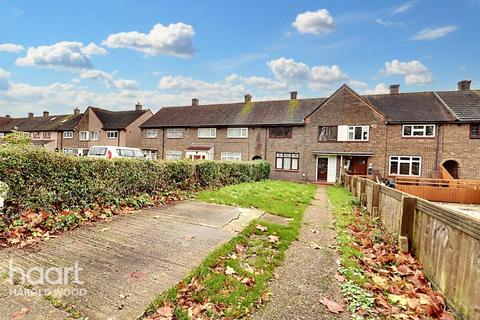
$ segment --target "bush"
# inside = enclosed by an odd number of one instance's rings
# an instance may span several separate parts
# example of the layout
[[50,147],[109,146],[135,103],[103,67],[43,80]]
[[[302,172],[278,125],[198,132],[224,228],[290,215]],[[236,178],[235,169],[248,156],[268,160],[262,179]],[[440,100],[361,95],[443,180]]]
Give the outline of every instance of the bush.
[[267,179],[270,171],[270,164],[265,161],[233,162],[201,161],[182,160],[178,161],[161,161],[121,159],[108,160],[77,157],[26,147],[0,146],[0,180],[6,183],[9,188],[5,204],[7,214],[11,217],[28,209],[37,211],[58,212],[64,210],[76,210],[96,205],[120,205],[146,194],[152,197],[167,195],[177,191],[194,192],[197,188],[216,187],[230,184]]

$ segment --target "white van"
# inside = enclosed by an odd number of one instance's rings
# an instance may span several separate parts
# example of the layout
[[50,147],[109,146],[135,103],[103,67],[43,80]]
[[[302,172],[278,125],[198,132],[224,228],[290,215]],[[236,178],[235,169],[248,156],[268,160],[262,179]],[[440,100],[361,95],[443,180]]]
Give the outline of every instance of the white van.
[[90,157],[111,159],[112,158],[145,158],[145,155],[140,149],[136,148],[119,147],[113,146],[91,146],[87,156]]

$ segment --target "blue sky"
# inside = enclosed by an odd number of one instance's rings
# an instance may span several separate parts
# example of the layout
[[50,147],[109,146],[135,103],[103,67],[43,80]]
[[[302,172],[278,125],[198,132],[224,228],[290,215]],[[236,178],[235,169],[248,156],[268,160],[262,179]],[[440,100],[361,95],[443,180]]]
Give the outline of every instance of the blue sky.
[[345,82],[360,93],[384,93],[390,84],[399,82],[401,91],[454,90],[459,79],[472,79],[474,88],[478,88],[480,70],[478,34],[480,13],[480,0],[428,1],[213,1],[14,1],[0,0],[0,114],[23,115],[30,111],[38,113],[46,109],[53,113],[69,113],[75,106],[84,109],[89,105],[121,110],[131,109],[137,101],[155,110],[164,106],[188,104],[195,96],[202,103],[240,101],[245,93],[251,93],[256,100],[288,98],[288,91],[297,90],[300,97],[327,96]]

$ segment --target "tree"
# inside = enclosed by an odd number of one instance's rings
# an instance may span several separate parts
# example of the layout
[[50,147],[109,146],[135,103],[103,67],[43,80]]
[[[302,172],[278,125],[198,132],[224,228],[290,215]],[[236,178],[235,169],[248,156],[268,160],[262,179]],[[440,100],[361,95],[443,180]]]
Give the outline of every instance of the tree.
[[3,139],[3,140],[6,144],[17,145],[27,145],[31,144],[32,141],[28,134],[24,132],[13,130],[12,132],[6,135]]

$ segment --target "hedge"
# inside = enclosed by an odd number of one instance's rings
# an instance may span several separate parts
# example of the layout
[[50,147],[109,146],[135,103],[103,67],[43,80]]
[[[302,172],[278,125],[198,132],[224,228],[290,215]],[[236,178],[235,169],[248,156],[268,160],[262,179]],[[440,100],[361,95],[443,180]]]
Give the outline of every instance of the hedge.
[[158,161],[142,159],[115,159],[111,160],[76,157],[33,148],[0,146],[0,180],[6,183],[9,188],[5,204],[4,214],[12,217],[28,209],[37,211],[58,212],[62,210],[75,210],[95,205],[114,205],[126,200],[147,194],[153,197],[180,191],[192,192],[199,188],[216,187],[244,182],[256,181],[269,178],[270,166],[267,161],[229,162],[180,160],[174,161]]

